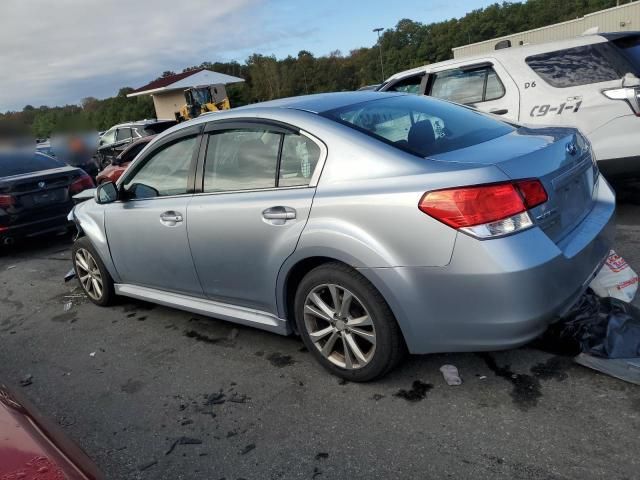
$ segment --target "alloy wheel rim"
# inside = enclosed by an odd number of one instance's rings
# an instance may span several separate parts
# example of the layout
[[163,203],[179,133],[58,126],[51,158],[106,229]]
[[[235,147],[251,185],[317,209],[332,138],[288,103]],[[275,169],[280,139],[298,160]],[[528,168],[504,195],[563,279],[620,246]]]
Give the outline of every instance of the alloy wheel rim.
[[92,254],[88,250],[81,248],[76,251],[75,260],[78,278],[85,292],[94,300],[100,300],[103,293],[103,281],[97,264]]
[[350,370],[359,369],[369,364],[375,354],[376,342],[376,331],[371,317],[365,306],[351,291],[337,284],[324,284],[316,287],[306,296],[304,307],[304,323],[312,343],[325,358],[338,367]]

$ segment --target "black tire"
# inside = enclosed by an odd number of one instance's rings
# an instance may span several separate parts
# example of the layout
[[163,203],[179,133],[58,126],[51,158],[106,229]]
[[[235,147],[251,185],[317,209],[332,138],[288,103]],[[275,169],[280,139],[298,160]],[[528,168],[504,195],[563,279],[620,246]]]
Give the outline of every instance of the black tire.
[[[355,270],[339,262],[331,262],[320,266],[312,270],[302,279],[297,289],[294,306],[296,325],[306,347],[321,365],[336,376],[355,382],[366,382],[383,376],[399,364],[406,354],[406,345],[393,313],[380,293],[368,280]],[[343,354],[344,366],[339,366],[334,362],[341,357],[339,352],[331,354],[333,361],[320,352],[323,340],[315,342],[311,339],[309,329],[305,320],[305,304],[309,295],[313,292],[328,292],[328,285],[334,285],[342,289],[342,298],[348,293],[353,295],[356,310],[362,306],[372,321],[371,331],[375,334],[375,346],[368,361],[357,368],[346,368],[347,356]],[[317,332],[330,327],[337,331],[336,325],[312,315],[308,319],[313,324],[323,324],[317,326]],[[336,337],[336,348],[344,350],[346,346],[345,337]],[[349,330],[349,322],[343,317],[333,317],[344,319],[339,328]],[[346,333],[341,329],[338,335]],[[352,339],[359,336],[351,334]]]
[[[80,237],[74,243],[72,250],[72,260],[77,279],[81,287],[89,299],[98,306],[107,306],[113,304],[115,300],[114,284],[112,279],[95,248],[87,237]],[[99,272],[100,278],[102,283],[102,287],[100,297],[95,292],[91,293],[80,280],[82,271],[82,267],[78,266],[77,254],[82,251],[86,251],[90,254]]]

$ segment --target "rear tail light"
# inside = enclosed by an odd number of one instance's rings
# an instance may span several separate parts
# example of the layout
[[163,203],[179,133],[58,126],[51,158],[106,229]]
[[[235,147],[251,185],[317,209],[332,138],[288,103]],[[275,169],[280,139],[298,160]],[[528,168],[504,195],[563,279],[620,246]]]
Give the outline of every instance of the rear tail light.
[[525,180],[519,181],[514,184],[521,194],[526,207],[530,209],[546,202],[548,198],[546,191],[540,180]]
[[621,100],[625,101],[629,104],[633,111],[636,116],[640,116],[640,87],[627,87],[615,89],[605,90],[602,92],[607,98],[615,100]]
[[84,173],[78,177],[74,178],[69,188],[70,194],[74,195],[83,191],[84,190],[95,187],[94,183],[90,176]]
[[506,235],[531,227],[533,223],[527,211],[547,201],[547,193],[539,180],[523,180],[515,182],[455,188],[428,192],[424,194],[419,204],[419,209],[430,216],[445,224],[479,238],[488,238]]
[[15,198],[11,195],[2,194],[1,196],[0,194],[0,208],[7,208],[13,206],[16,202]]

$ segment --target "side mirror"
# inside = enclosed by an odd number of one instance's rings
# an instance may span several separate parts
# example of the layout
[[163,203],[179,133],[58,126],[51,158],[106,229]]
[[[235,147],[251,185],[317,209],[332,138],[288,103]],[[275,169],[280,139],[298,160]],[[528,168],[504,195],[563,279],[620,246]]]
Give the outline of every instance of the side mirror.
[[118,193],[116,185],[112,182],[106,182],[99,185],[96,190],[95,199],[96,203],[101,204],[106,204],[114,202],[118,199]]
[[622,80],[622,86],[625,87],[635,87],[640,86],[640,80],[635,74],[631,73],[626,73]]

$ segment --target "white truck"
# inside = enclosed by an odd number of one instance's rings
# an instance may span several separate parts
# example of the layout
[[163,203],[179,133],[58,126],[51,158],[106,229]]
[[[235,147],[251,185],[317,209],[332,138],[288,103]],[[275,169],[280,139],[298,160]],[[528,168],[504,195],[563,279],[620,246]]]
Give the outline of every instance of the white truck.
[[526,124],[571,126],[579,128],[590,140],[601,171],[610,180],[640,178],[640,68],[640,32],[616,33],[587,35],[567,40],[502,49],[484,55],[458,59],[432,64],[395,74],[379,87],[378,91],[401,91],[438,97],[501,116],[510,121]]

